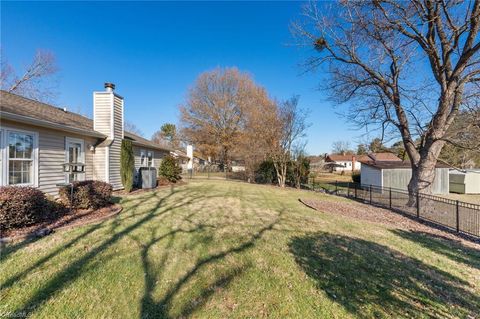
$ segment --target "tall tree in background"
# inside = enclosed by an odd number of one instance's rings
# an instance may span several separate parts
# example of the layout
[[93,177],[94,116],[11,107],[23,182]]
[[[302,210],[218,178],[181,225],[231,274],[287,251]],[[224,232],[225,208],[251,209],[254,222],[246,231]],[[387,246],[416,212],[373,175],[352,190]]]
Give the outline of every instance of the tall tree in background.
[[336,141],[332,143],[332,154],[353,154],[353,152],[350,147],[350,142],[346,141]]
[[373,153],[384,152],[388,150],[389,149],[385,146],[384,145],[382,139],[378,138],[374,138],[369,144],[369,151]]
[[292,158],[292,152],[302,141],[306,134],[306,131],[309,125],[306,120],[307,118],[308,112],[298,107],[299,96],[295,96],[290,99],[278,105],[277,118],[275,122],[276,128],[276,133],[271,135],[276,139],[270,143],[271,145],[270,156],[273,162],[276,171],[279,187],[285,187],[288,165]]
[[266,92],[260,88],[255,103],[248,106],[245,115],[245,123],[236,147],[235,152],[236,157],[245,161],[246,177],[250,182],[255,180],[255,173],[259,168],[261,163],[267,159],[272,144],[277,141],[278,122],[277,111],[277,104],[269,99]]
[[472,108],[468,110],[461,112],[457,117],[447,133],[447,137],[450,142],[442,150],[440,157],[442,161],[449,164],[453,167],[461,169],[468,169],[480,166],[480,108],[477,107],[476,109]]
[[11,65],[2,57],[0,75],[0,89],[36,100],[44,102],[51,102],[56,97],[56,93],[54,91],[56,83],[54,76],[58,70],[55,55],[51,52],[38,49],[32,61],[21,74],[17,74]]
[[364,155],[368,154],[368,150],[366,145],[361,143],[362,144],[358,144],[357,149],[357,150],[356,154],[359,155]]
[[182,128],[182,136],[191,143],[205,155],[220,159],[228,171],[230,165],[231,155],[237,146],[247,121],[247,111],[253,107],[259,107],[268,99],[264,90],[256,85],[247,73],[243,73],[235,68],[219,68],[203,73],[198,77],[193,88],[189,92],[186,103],[180,107]]
[[166,123],[161,126],[160,130],[155,132],[152,137],[151,140],[159,144],[175,149],[180,147],[180,141],[177,132],[176,125],[171,123]]
[[[406,1],[384,0],[367,0],[363,1],[342,1],[335,4],[333,10],[328,10],[326,3],[319,11],[316,2],[306,6],[304,11],[305,21],[293,25],[295,34],[299,35],[303,42],[316,50],[317,54],[306,62],[309,69],[322,68],[331,75],[326,88],[332,93],[332,99],[341,104],[347,102],[352,105],[349,119],[361,126],[379,125],[386,133],[400,134],[412,166],[412,177],[408,187],[411,195],[417,191],[431,193],[437,160],[444,145],[449,142],[447,133],[459,112],[480,98],[477,84],[480,79],[479,37],[480,21],[480,0],[464,1],[442,1],[416,0]],[[410,205],[414,204],[414,196],[410,196]]]

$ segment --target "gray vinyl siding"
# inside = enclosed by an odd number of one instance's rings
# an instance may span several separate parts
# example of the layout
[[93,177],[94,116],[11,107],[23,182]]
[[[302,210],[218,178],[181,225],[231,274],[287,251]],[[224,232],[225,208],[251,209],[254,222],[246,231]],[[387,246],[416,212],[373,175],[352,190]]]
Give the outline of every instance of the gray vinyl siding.
[[98,146],[100,147],[96,147],[93,158],[94,158],[93,164],[94,172],[94,177],[93,179],[97,180],[106,181],[106,175],[105,171],[106,167],[106,157],[107,147],[102,147]]
[[94,92],[94,130],[109,136],[111,135],[111,115],[112,105],[113,93],[107,92]]
[[382,186],[382,174],[380,169],[376,168],[363,164],[361,166],[361,183],[367,185]]
[[38,133],[38,188],[42,191],[50,195],[54,196],[58,194],[58,188],[56,184],[65,182],[65,173],[63,172],[62,165],[66,160],[65,141],[66,137],[75,138],[84,140],[84,146],[86,170],[85,179],[94,179],[95,169],[93,157],[93,153],[88,149],[88,145],[92,145],[96,143],[96,138],[86,137],[57,130],[53,130],[9,121],[2,121],[2,127],[6,127],[12,129],[18,129]]
[[114,135],[113,138],[113,142],[109,149],[110,151],[109,155],[110,167],[110,176],[109,180],[112,185],[114,189],[119,189],[123,188],[121,180],[120,167],[121,163],[120,162],[121,144],[123,137],[123,103],[122,99],[114,95],[113,104],[113,116],[114,122],[113,131]]
[[[406,190],[412,175],[411,169],[404,168],[400,169],[383,169],[383,186]],[[449,172],[448,168],[436,168],[435,177],[434,179],[432,192],[435,194],[447,194],[449,191]]]
[[133,146],[135,169],[137,175],[139,170],[141,166],[141,150],[145,150],[146,152],[151,151],[153,152],[153,156],[154,160],[153,161],[154,166],[157,170],[157,175],[159,170],[162,160],[168,153],[167,151],[163,151],[150,149],[145,147],[135,145]]

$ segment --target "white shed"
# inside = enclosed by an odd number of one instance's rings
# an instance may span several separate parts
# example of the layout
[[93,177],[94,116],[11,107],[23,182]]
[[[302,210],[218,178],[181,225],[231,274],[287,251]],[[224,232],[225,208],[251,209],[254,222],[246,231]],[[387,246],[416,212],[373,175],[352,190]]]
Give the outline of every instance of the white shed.
[[[412,174],[411,166],[410,162],[402,161],[395,162],[391,161],[385,161],[381,162],[377,161],[362,161],[361,172],[361,183],[364,185],[369,185],[381,187],[389,187],[397,189],[407,190]],[[449,194],[449,168],[441,164],[437,164],[436,169],[432,192],[435,194]]]
[[450,192],[465,194],[480,194],[480,169],[476,170],[468,170],[462,171],[454,170],[450,170],[450,177],[449,175],[450,183]]

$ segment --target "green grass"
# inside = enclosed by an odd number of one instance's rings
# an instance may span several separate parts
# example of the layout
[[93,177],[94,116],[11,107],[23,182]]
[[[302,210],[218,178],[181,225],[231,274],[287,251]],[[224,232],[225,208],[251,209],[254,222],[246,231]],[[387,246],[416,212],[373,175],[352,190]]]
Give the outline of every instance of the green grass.
[[36,241],[10,244],[2,249],[1,261],[0,316],[24,314],[36,318],[170,318],[185,317],[208,318],[238,318],[253,317],[290,318],[453,317],[477,316],[480,308],[480,251],[445,239],[315,211],[300,205],[298,198],[316,198],[328,200],[347,200],[303,191],[288,190],[229,181],[193,180],[184,186],[122,198],[123,212],[115,218],[98,224],[60,232]]

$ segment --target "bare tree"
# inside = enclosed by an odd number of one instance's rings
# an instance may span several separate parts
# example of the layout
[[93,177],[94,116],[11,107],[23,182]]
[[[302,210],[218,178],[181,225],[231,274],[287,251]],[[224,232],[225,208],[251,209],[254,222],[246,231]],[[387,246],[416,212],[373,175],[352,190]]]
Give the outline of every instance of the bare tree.
[[290,99],[278,105],[276,125],[277,129],[275,134],[276,140],[271,143],[270,156],[273,162],[276,171],[279,187],[285,187],[288,165],[292,157],[292,151],[301,141],[305,137],[307,129],[309,125],[306,121],[308,112],[299,108],[298,105],[299,96],[295,96]]
[[143,137],[144,135],[143,133],[134,123],[129,121],[125,121],[124,124],[124,130],[126,131]]
[[346,141],[336,141],[332,143],[332,154],[353,154],[353,152],[351,149],[350,142]]
[[25,69],[22,75],[17,75],[12,67],[8,64],[6,60],[2,60],[0,76],[0,85],[3,90],[21,95],[33,99],[45,102],[50,102],[55,98],[56,94],[54,88],[56,84],[53,76],[58,70],[55,56],[52,52],[41,50],[37,50],[32,62]]
[[236,157],[245,161],[246,177],[247,181],[254,181],[257,169],[261,163],[267,159],[272,144],[276,141],[278,128],[277,115],[277,107],[276,103],[270,100],[265,92],[262,88],[257,95],[257,102],[248,106],[245,113],[245,123],[237,144],[235,151]]
[[349,119],[360,126],[380,126],[383,134],[398,134],[402,139],[412,167],[412,177],[408,187],[411,194],[417,191],[431,193],[437,160],[442,149],[448,141],[447,133],[460,110],[478,99],[478,82],[480,78],[479,59],[480,0],[465,1],[425,0],[398,1],[394,0],[367,0],[363,1],[342,1],[335,4],[331,11],[325,3],[321,9],[314,2],[304,8],[304,21],[293,25],[294,33],[300,36],[301,42],[315,49],[317,53],[305,63],[310,70],[321,66],[331,76],[326,87],[332,94],[332,99],[341,104],[348,101],[351,106]]
[[254,107],[261,107],[264,101],[268,99],[264,90],[256,85],[248,74],[240,72],[237,68],[218,68],[212,71],[203,73],[197,79],[194,87],[190,89],[186,103],[180,107],[182,128],[182,135],[188,142],[193,143],[202,154],[216,158],[220,158],[227,170],[230,165],[231,155],[238,145],[247,122],[247,112]]

